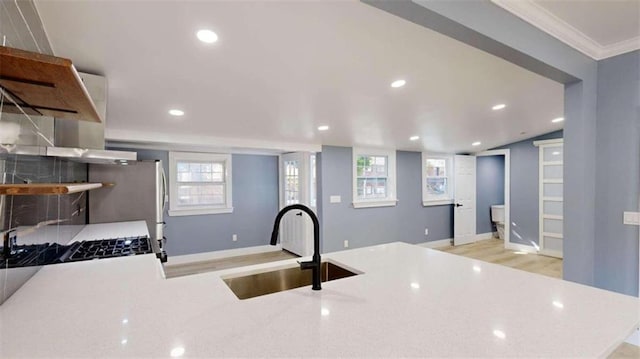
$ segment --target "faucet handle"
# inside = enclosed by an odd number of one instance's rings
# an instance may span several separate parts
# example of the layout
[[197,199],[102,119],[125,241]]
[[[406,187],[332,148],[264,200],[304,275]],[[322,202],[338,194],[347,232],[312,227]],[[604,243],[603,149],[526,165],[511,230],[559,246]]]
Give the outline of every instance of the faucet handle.
[[305,270],[306,269],[311,269],[317,266],[317,264],[313,261],[302,261],[304,262],[297,261],[299,264],[301,269]]

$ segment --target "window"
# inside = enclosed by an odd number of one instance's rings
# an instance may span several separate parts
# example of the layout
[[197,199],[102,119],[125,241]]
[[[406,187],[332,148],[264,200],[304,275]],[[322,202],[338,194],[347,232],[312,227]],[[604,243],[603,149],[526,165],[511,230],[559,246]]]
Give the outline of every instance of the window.
[[284,160],[284,198],[285,206],[287,206],[300,203],[300,184],[299,161],[295,160]]
[[423,206],[449,204],[453,203],[453,189],[452,156],[440,155],[433,155],[422,153],[422,182]]
[[397,201],[396,196],[396,185],[395,176],[396,172],[395,161],[395,151],[374,150],[358,149],[354,148],[353,153],[353,206],[356,208],[385,206],[395,206]]
[[231,155],[208,154],[204,153],[169,152],[170,175],[169,182],[170,203],[169,216],[176,216],[225,213],[233,212],[232,198]]

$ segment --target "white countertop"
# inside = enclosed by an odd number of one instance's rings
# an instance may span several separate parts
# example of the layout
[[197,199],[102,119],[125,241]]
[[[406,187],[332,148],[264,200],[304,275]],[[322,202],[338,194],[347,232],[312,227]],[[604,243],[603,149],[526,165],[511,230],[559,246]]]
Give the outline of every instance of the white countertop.
[[109,238],[118,238],[136,236],[148,236],[149,234],[146,221],[141,220],[137,221],[133,221],[80,225],[52,225],[39,227],[31,231],[32,226],[22,226],[18,228],[18,245],[31,244],[53,243],[66,244],[78,241],[106,239]]
[[137,221],[117,222],[109,223],[91,224],[85,225],[83,229],[73,238],[71,242],[90,240],[94,240],[116,238],[139,236],[148,236],[149,234],[146,221],[142,220]]
[[403,243],[393,243],[323,255],[324,259],[365,272],[357,276],[323,283],[323,291],[313,291],[307,287],[239,301],[219,277],[229,274],[296,263],[292,260],[169,279],[165,279],[159,261],[152,255],[148,255],[46,266],[0,307],[0,357],[168,357],[173,349],[184,348],[184,357],[434,357],[592,357],[606,355],[627,337],[638,324],[640,317],[640,301],[635,298]]

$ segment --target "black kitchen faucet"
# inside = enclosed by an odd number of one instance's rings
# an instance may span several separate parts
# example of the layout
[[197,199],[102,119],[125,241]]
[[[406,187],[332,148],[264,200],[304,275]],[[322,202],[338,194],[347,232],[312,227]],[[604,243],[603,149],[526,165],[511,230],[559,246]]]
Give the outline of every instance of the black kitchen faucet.
[[314,253],[311,261],[299,262],[300,268],[304,270],[308,269],[312,269],[312,290],[321,290],[321,272],[320,270],[321,266],[319,226],[319,222],[317,217],[313,211],[307,206],[299,204],[294,204],[285,207],[280,211],[276,217],[272,234],[270,244],[275,246],[277,242],[280,222],[284,214],[291,210],[300,210],[305,212],[309,215],[313,222],[314,230]]

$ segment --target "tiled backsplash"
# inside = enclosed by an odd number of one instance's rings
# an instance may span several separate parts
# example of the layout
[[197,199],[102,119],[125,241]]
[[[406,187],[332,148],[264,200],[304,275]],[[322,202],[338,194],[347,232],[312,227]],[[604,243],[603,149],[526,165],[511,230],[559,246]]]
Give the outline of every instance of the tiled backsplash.
[[[5,208],[1,215],[3,229],[14,228],[20,226],[32,226],[45,221],[59,220],[61,224],[86,224],[86,216],[87,197],[85,192],[66,195],[52,196],[6,196],[5,201]],[[87,182],[87,165],[52,157],[24,156],[11,156],[4,161],[5,183],[62,183]]]
[[[64,195],[50,195],[0,196],[0,220],[1,232],[13,228],[19,228],[17,244],[37,244],[55,242],[65,244],[69,242],[86,223],[87,217],[87,197],[86,192]],[[53,183],[86,182],[88,165],[52,157],[9,155],[0,158],[0,182],[9,183]],[[35,267],[0,269],[0,305],[17,290],[42,267]],[[51,220],[50,225],[41,226],[32,231],[23,231],[28,228]]]

